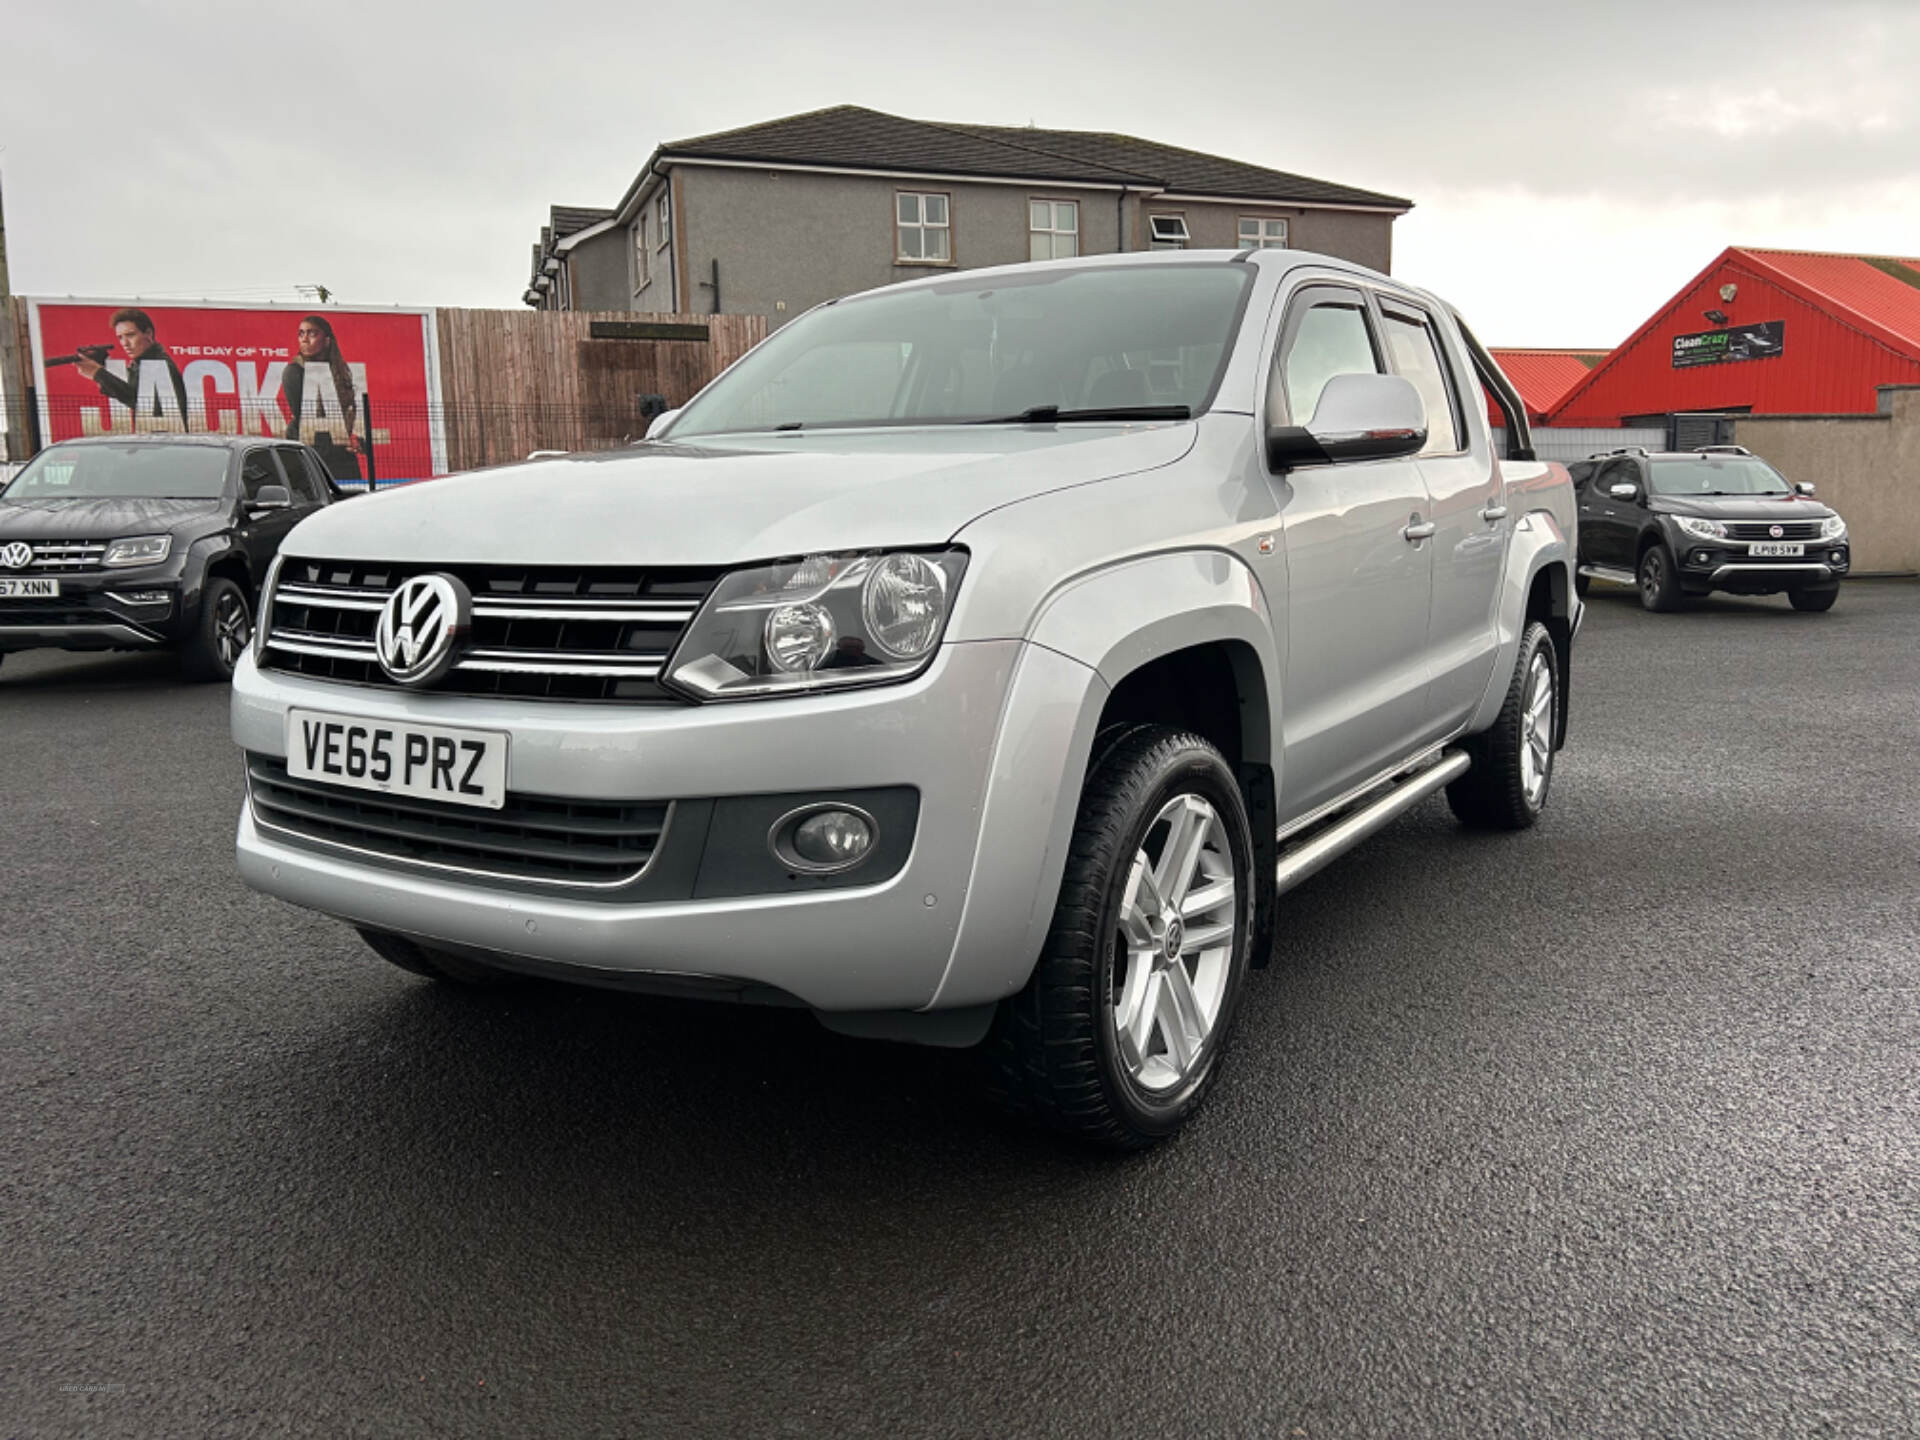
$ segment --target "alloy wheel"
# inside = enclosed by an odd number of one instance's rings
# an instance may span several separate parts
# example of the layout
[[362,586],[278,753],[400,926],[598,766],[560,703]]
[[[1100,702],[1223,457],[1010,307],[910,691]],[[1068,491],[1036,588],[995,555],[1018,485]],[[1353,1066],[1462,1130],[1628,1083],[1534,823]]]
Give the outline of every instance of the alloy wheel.
[[214,635],[217,653],[223,665],[231,671],[251,640],[250,618],[245,602],[237,593],[227,589],[218,597],[214,617]]
[[1521,726],[1521,759],[1522,781],[1529,807],[1537,811],[1543,803],[1551,772],[1554,719],[1554,687],[1553,674],[1546,653],[1535,653],[1529,672]]
[[1221,1012],[1237,939],[1237,891],[1229,835],[1224,821],[1208,801],[1190,792],[1169,800],[1157,814],[1129,868],[1113,943],[1113,968],[1108,1009],[1121,1060],[1134,1082],[1148,1092],[1171,1091],[1196,1071]]
[[1657,600],[1664,581],[1664,561],[1658,549],[1650,549],[1642,560],[1639,577],[1639,583],[1643,598],[1649,607]]

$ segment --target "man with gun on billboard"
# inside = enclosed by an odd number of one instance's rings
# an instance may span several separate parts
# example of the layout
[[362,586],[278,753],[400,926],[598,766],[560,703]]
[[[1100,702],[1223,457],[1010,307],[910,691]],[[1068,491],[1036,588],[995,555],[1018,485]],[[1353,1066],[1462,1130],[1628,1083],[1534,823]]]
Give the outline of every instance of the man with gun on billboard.
[[[165,385],[170,385],[180,429],[187,429],[187,394],[183,376],[171,356],[156,342],[153,319],[144,310],[129,308],[116,311],[111,318],[116,341],[128,364],[128,375],[124,378],[106,368],[113,346],[78,346],[74,354],[48,357],[46,368],[73,363],[84,378],[91,380],[102,395],[129,408],[141,421],[168,414]],[[146,389],[156,398],[142,411],[140,378],[145,374],[152,381]],[[164,367],[164,381],[159,372]]]

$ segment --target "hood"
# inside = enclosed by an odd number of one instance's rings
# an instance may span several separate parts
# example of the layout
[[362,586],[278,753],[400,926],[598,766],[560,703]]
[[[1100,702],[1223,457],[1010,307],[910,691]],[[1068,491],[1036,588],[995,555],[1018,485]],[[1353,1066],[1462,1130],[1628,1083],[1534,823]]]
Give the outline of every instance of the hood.
[[1693,516],[1723,521],[1740,520],[1776,522],[1818,520],[1836,513],[1829,507],[1809,497],[1798,496],[1780,497],[1736,496],[1719,497],[1655,495],[1649,498],[1649,508],[1656,513]]
[[1041,493],[1165,466],[1181,458],[1195,443],[1193,422],[1154,425],[894,428],[725,438],[704,444],[653,443],[449,477],[328,507],[297,526],[284,547],[289,553],[317,558],[409,562],[717,566],[822,551],[940,544],[985,512]]
[[0,500],[0,543],[22,540],[108,539],[175,532],[181,528],[198,529],[225,513],[223,500],[178,500],[143,498],[60,498],[38,497],[19,501]]

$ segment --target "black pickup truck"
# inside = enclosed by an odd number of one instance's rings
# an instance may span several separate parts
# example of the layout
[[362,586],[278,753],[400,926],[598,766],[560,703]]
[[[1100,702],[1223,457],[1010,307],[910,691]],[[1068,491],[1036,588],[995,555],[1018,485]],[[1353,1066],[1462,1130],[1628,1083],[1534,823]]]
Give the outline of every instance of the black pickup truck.
[[175,648],[194,679],[226,680],[250,639],[259,587],[286,533],[305,516],[344,497],[310,447],[285,441],[215,435],[99,436],[55,444],[34,457],[0,492],[0,654],[37,648],[84,650]]
[[1834,510],[1812,499],[1812,483],[1791,484],[1770,465],[1743,448],[1728,445],[1683,452],[1614,451],[1569,466],[1578,501],[1579,527],[1576,587],[1583,595],[1592,577],[1635,585],[1646,610],[1677,610],[1686,599],[1718,591],[1747,595],[1786,593],[1795,610],[1822,611],[1832,608],[1851,563],[1846,523]]

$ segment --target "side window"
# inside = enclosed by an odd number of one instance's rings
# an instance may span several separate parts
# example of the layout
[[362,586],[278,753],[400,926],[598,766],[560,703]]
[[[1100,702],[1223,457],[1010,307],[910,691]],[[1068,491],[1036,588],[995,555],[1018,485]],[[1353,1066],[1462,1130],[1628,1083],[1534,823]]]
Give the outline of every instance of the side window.
[[1578,492],[1584,492],[1589,478],[1594,474],[1595,462],[1583,461],[1568,465],[1569,477],[1573,488]]
[[1432,327],[1425,319],[1391,309],[1383,309],[1385,336],[1395,372],[1412,382],[1420,394],[1427,412],[1428,439],[1421,454],[1449,454],[1463,449],[1457,406],[1453,399],[1451,382]]
[[247,452],[242,462],[241,477],[245,500],[250,503],[257,500],[260,489],[265,486],[276,485],[284,486],[287,482],[275,464],[269,451],[263,448],[257,448]]
[[1315,301],[1292,325],[1269,387],[1269,415],[1286,415],[1292,425],[1308,425],[1327,382],[1337,375],[1381,373],[1364,307],[1357,295],[1350,299]]
[[1621,483],[1641,485],[1641,478],[1634,463],[1628,460],[1616,460],[1604,468],[1596,479],[1595,488],[1600,499],[1611,499],[1611,487]]
[[332,479],[318,455],[310,449],[303,449],[301,453],[306,469],[311,477],[316,491],[323,503],[331,502],[334,492]]
[[290,446],[276,447],[275,453],[286,476],[292,499],[296,505],[308,505],[321,503],[323,493],[316,488],[304,462],[302,451]]

